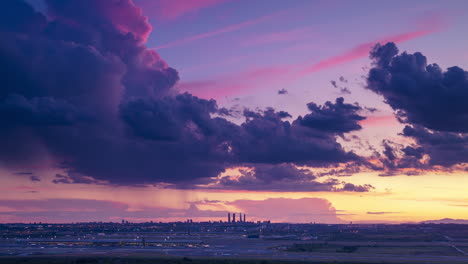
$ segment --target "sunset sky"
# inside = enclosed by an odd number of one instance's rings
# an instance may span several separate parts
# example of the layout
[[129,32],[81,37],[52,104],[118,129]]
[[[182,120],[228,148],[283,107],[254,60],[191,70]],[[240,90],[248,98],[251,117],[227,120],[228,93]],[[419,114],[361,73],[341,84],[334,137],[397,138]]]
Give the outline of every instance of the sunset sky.
[[132,221],[225,220],[227,212],[246,213],[248,220],[270,220],[274,222],[321,222],[325,223],[370,222],[401,223],[447,218],[468,219],[468,71],[468,34],[468,3],[464,1],[435,1],[183,0],[14,0],[0,2],[0,222],[37,222]]

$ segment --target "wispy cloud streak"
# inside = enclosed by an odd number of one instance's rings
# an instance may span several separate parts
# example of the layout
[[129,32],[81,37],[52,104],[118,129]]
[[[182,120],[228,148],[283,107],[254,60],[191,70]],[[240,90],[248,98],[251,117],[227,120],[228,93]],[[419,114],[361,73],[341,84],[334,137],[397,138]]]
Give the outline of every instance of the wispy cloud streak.
[[433,33],[439,29],[438,27],[432,28],[412,31],[383,38],[377,41],[374,41],[361,44],[346,52],[342,54],[328,58],[310,66],[306,67],[300,72],[299,76],[303,76],[319,71],[338,65],[345,63],[368,56],[370,49],[377,43],[395,42],[396,43],[404,42]]
[[280,15],[286,11],[281,11],[271,14],[267,15],[240,23],[227,26],[216,30],[195,35],[184,38],[177,40],[161,45],[151,48],[157,50],[161,49],[170,48],[182,45],[193,42],[198,40],[207,38],[230,32],[236,31],[241,29],[264,21]]
[[419,29],[398,34],[384,37],[377,40],[360,44],[345,52],[319,61],[311,65],[308,61],[295,64],[285,65],[279,65],[268,67],[252,69],[235,75],[221,77],[206,81],[202,81],[194,83],[181,83],[179,88],[190,92],[202,97],[223,98],[221,97],[230,96],[249,90],[256,89],[259,85],[264,86],[268,83],[274,83],[291,81],[302,78],[311,74],[353,61],[359,59],[367,57],[371,48],[377,43],[381,43],[392,42],[399,43],[422,37],[441,30],[443,24],[437,23],[431,23],[427,28]]
[[245,40],[240,43],[241,46],[252,46],[263,45],[271,43],[293,41],[301,39],[303,40],[311,35],[311,27],[306,27],[302,28],[298,28],[280,32],[273,32],[252,37]]
[[172,21],[180,18],[187,15],[196,13],[203,9],[215,6],[224,3],[230,0],[192,0],[188,1],[166,0],[144,0],[139,3],[141,7],[145,12],[146,15],[150,16],[157,16],[157,19],[164,21]]

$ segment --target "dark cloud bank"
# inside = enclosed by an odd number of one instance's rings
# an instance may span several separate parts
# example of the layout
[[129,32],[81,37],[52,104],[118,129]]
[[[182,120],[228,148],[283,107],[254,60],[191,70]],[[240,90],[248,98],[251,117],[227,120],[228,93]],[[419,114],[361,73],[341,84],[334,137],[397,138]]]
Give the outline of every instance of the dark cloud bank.
[[345,103],[341,97],[322,106],[312,103],[308,105],[310,113],[295,120],[286,112],[269,109],[262,111],[244,111],[245,122],[239,125],[217,116],[222,116],[215,101],[198,98],[187,93],[180,94],[172,88],[179,78],[177,71],[169,67],[155,51],[147,49],[144,44],[152,28],[140,11],[130,0],[84,0],[76,1],[46,0],[46,10],[41,14],[23,1],[2,1],[0,11],[0,67],[1,71],[0,114],[2,125],[0,132],[0,161],[2,166],[26,169],[42,162],[45,156],[52,157],[56,166],[66,171],[68,175],[57,174],[54,184],[109,182],[115,184],[138,184],[164,182],[169,183],[199,182],[216,176],[230,166],[245,165],[256,167],[257,174],[247,176],[258,181],[278,182],[287,179],[293,181],[308,181],[311,189],[332,189],[336,183],[318,184],[290,164],[324,166],[348,162],[359,162],[361,158],[351,152],[345,151],[335,137],[361,128],[358,123],[363,117],[359,115],[362,107]]
[[[245,120],[242,124],[235,124],[223,118],[223,109],[219,109],[215,101],[198,98],[187,93],[178,93],[173,87],[179,79],[177,71],[169,67],[155,51],[147,49],[144,44],[152,28],[139,9],[129,0],[82,0],[78,1],[46,0],[46,10],[41,14],[23,1],[2,1],[0,11],[0,82],[3,86],[0,90],[0,163],[1,167],[32,168],[51,156],[56,166],[69,173],[56,177],[55,183],[84,183],[107,182],[115,184],[141,184],[163,182],[175,184],[208,182],[229,167],[242,165],[253,167],[255,172],[245,172],[238,182],[229,181],[217,182],[219,188],[291,190],[299,183],[302,190],[368,191],[372,186],[354,186],[335,180],[316,182],[316,177],[291,165],[330,166],[345,163],[367,164],[365,160],[352,152],[345,151],[336,139],[346,133],[362,129],[358,122],[366,118],[359,114],[363,109],[359,105],[345,103],[342,97],[321,106],[311,102],[307,105],[310,113],[293,120],[287,112],[268,109],[261,111],[246,110],[242,114]],[[382,95],[395,110],[401,121],[408,124],[403,135],[415,138],[418,145],[405,147],[406,165],[387,163],[395,166],[422,166],[419,160],[424,153],[430,155],[432,164],[449,165],[467,160],[466,136],[458,133],[467,133],[467,73],[456,66],[444,72],[436,65],[426,65],[426,58],[419,53],[399,55],[393,43],[382,46],[378,45],[370,54],[375,63],[368,76],[368,89]]]
[[456,66],[451,67],[444,71],[436,64],[428,64],[427,58],[418,52],[411,54],[404,52],[400,54],[394,43],[388,43],[384,45],[376,45],[370,54],[374,66],[370,69],[367,81],[369,89],[383,96],[384,100],[395,110],[395,114],[401,123],[406,125],[401,135],[414,139],[415,144],[410,146],[392,147],[384,142],[385,152],[385,161],[388,169],[411,168],[430,169],[436,166],[448,168],[468,162],[468,72]]

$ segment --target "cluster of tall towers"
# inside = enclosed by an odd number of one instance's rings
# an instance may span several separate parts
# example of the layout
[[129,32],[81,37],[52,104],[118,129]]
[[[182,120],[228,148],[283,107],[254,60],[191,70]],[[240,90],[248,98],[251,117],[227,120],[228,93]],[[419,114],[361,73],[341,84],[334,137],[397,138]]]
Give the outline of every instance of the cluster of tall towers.
[[234,212],[232,215],[232,222],[231,219],[231,213],[228,212],[228,218],[227,222],[230,223],[234,223],[238,222],[241,223],[245,223],[246,221],[246,216],[245,212],[242,216],[242,213],[239,213],[239,218],[237,222],[236,220],[236,215]]

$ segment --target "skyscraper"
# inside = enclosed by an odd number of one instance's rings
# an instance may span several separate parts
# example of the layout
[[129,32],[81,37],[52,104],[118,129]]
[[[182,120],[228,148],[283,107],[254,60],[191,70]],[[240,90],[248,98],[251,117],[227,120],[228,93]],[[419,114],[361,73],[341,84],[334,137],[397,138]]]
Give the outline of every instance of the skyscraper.
[[235,213],[233,213],[233,221],[231,222],[235,223],[236,219],[235,220],[236,216],[235,218]]
[[243,218],[244,216],[243,221],[245,224],[246,220],[246,214],[244,212]]
[[231,221],[231,216],[229,212],[228,213],[228,221],[226,222],[230,223]]

